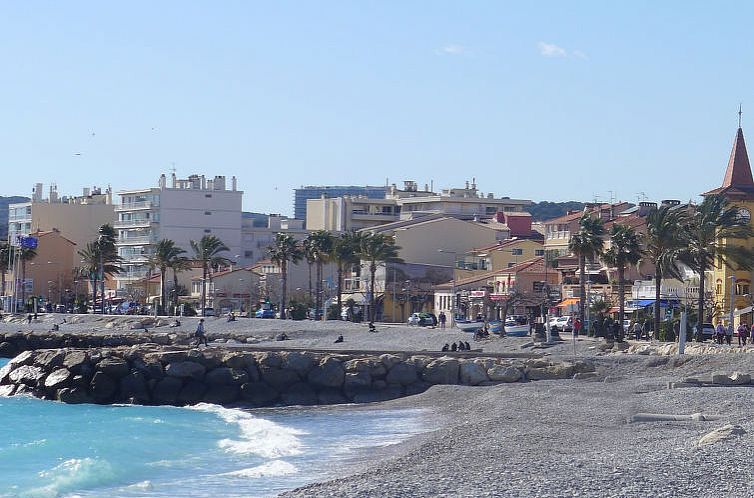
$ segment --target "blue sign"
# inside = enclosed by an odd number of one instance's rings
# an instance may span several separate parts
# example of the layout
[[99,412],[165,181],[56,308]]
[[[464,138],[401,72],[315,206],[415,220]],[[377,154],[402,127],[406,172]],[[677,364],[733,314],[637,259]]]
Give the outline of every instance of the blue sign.
[[31,236],[21,236],[19,241],[22,248],[29,249],[36,249],[38,246],[38,238]]

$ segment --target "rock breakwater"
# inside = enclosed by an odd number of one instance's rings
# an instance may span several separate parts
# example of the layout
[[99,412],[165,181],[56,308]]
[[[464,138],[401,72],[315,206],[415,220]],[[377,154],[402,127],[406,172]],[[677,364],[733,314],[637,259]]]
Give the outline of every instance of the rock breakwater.
[[533,380],[564,379],[594,371],[594,366],[587,361],[553,362],[541,359],[459,358],[450,356],[436,357],[402,354],[341,354],[289,351],[275,352],[235,351],[224,349],[205,350],[160,346],[156,344],[141,344],[128,347],[105,347],[84,349],[60,348],[23,351],[0,370],[0,395],[26,394],[67,403],[122,403],[168,405],[183,405],[205,402],[226,405],[268,406],[283,405],[306,405],[380,401],[419,393],[436,384],[455,384],[477,386]]

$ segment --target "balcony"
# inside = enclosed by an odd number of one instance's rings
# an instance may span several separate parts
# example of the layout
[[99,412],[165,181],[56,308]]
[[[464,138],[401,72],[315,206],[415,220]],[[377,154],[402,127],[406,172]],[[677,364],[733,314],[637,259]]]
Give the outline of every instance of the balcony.
[[139,210],[151,209],[159,207],[159,203],[151,201],[139,201],[141,202],[124,203],[115,205],[115,211],[117,212]]
[[148,227],[152,224],[157,223],[154,219],[139,219],[137,220],[121,220],[115,221],[113,225],[115,229],[127,228],[138,227]]
[[146,245],[155,244],[156,240],[149,236],[142,236],[138,237],[134,237],[118,238],[116,245]]

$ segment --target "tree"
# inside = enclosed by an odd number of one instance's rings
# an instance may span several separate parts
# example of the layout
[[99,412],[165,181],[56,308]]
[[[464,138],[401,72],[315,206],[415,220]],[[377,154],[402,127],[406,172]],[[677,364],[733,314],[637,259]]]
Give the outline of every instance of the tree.
[[205,316],[206,300],[206,284],[208,276],[213,268],[217,268],[222,266],[226,266],[230,264],[230,260],[219,253],[230,251],[219,238],[213,235],[205,235],[198,241],[189,241],[194,253],[195,259],[201,262],[202,266],[201,312],[201,316]]
[[13,246],[7,243],[2,243],[0,246],[0,279],[1,277],[0,295],[6,296],[6,279],[7,273],[10,269],[10,261],[12,257],[13,251]]
[[624,312],[625,306],[625,272],[628,265],[635,265],[639,263],[642,255],[641,238],[632,227],[625,225],[616,223],[612,227],[610,236],[611,246],[603,255],[603,259],[609,266],[617,268],[618,282],[619,310],[619,324],[623,325]]
[[286,316],[287,292],[287,274],[289,262],[295,263],[301,260],[303,253],[300,246],[291,234],[281,233],[280,232],[275,234],[274,244],[268,248],[269,256],[273,263],[277,264],[281,270],[281,285],[280,318],[285,320]]
[[752,268],[753,252],[735,242],[754,236],[754,231],[749,224],[749,218],[741,215],[739,208],[730,205],[725,197],[718,195],[711,195],[704,198],[703,202],[695,207],[689,214],[683,227],[686,248],[680,253],[681,260],[698,273],[700,279],[698,305],[699,310],[698,331],[703,327],[705,272],[716,264],[730,268],[748,270]]
[[[98,232],[97,244],[98,244],[101,257],[99,264],[99,272],[101,300],[102,301],[101,310],[101,314],[105,314],[105,275],[111,276],[120,272],[119,264],[123,261],[117,254],[117,250],[115,244],[117,233],[111,224],[104,224],[99,227]],[[115,266],[113,273],[105,273],[104,268],[105,264]]]
[[82,264],[80,270],[88,279],[92,287],[92,307],[96,306],[98,284],[103,280],[105,275],[111,276],[117,274],[121,271],[119,264],[122,260],[113,252],[107,252],[107,254],[103,254],[102,250],[108,251],[107,246],[100,243],[99,238],[87,243],[86,247],[77,252],[82,259]]
[[582,320],[584,319],[585,304],[587,301],[585,279],[586,281],[586,273],[585,268],[587,259],[591,261],[602,252],[604,242],[602,238],[604,234],[604,226],[601,218],[593,218],[586,212],[580,220],[578,233],[572,235],[569,245],[569,250],[578,257],[579,265],[579,281],[580,289],[579,314]]
[[342,317],[342,300],[343,274],[346,266],[360,262],[357,255],[360,245],[361,236],[359,232],[348,232],[342,234],[334,241],[331,254],[330,253],[331,260],[335,262],[337,269],[337,309],[338,317]]
[[655,266],[655,301],[653,321],[655,333],[659,333],[660,319],[661,285],[662,280],[665,276],[682,279],[682,275],[678,265],[679,255],[685,244],[682,228],[686,223],[686,212],[679,208],[666,205],[650,211],[647,216],[647,233],[644,240],[644,257]]
[[179,288],[178,279],[178,273],[185,271],[191,268],[191,260],[185,256],[176,255],[176,257],[171,260],[169,266],[172,270],[173,274],[173,305],[175,310],[177,310],[179,297],[188,293],[184,286]]
[[160,270],[160,302],[161,314],[166,314],[167,308],[166,276],[168,268],[172,267],[177,258],[186,251],[176,246],[174,241],[167,239],[163,239],[157,243],[155,252],[150,259],[152,264]]
[[369,320],[372,324],[375,319],[375,304],[376,300],[375,291],[375,276],[378,263],[387,262],[398,262],[402,261],[398,256],[399,247],[395,245],[395,240],[393,236],[380,233],[366,234],[361,238],[359,252],[360,258],[368,261],[369,265],[370,278],[369,295],[370,301]]
[[301,247],[303,258],[306,262],[308,267],[308,297],[310,302],[314,302],[313,297],[312,274],[312,269],[316,261],[314,253],[313,243],[310,233],[301,243]]
[[323,230],[319,230],[312,233],[306,238],[310,240],[309,245],[311,254],[314,259],[316,268],[315,303],[315,320],[319,320],[321,316],[323,305],[323,287],[322,276],[324,263],[328,261],[333,249],[334,238],[330,232]]

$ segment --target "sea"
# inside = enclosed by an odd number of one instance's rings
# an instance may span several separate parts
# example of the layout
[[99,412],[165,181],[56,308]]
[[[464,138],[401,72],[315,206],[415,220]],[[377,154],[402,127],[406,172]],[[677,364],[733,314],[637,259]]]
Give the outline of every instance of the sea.
[[356,469],[376,449],[397,444],[430,428],[430,414],[420,409],[366,409],[354,406],[328,407],[293,407],[253,410],[232,409],[210,404],[181,407],[71,405],[20,396],[0,398],[0,497],[268,497],[299,486],[340,476],[350,468]]

